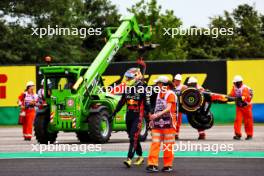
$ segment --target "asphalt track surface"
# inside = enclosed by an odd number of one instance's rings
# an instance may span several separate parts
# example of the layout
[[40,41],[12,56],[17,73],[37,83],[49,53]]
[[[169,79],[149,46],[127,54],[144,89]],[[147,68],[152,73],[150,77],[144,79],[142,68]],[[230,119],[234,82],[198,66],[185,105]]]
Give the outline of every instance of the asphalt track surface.
[[[190,142],[193,144],[211,144],[209,145],[218,144],[223,144],[228,145],[232,144],[234,148],[234,151],[258,152],[264,152],[264,134],[263,136],[264,129],[264,125],[256,125],[254,128],[254,139],[250,141],[245,141],[245,137],[244,129],[242,129],[243,135],[242,140],[238,141],[233,140],[233,125],[223,126],[215,126],[209,130],[206,130],[207,139],[204,141],[197,140],[198,136],[197,130],[194,129],[189,126],[185,125],[181,127],[180,136],[180,140],[176,142],[177,144],[181,143],[186,143]],[[21,126],[10,127],[6,127],[0,126],[0,153],[2,152],[6,153],[11,152],[30,152],[32,149],[32,144],[37,144],[35,137],[30,141],[24,141],[22,137],[22,131]],[[119,132],[117,133],[112,133],[110,140],[108,143],[102,145],[102,151],[110,152],[111,151],[120,151],[127,152],[128,146],[128,137],[126,132]],[[57,144],[80,144],[76,137],[76,133],[66,133],[60,132],[57,139]],[[152,136],[148,135],[148,140],[142,144],[143,151],[149,151],[149,147],[151,142],[151,137]]]
[[[82,155],[78,152],[44,152],[42,155],[37,152],[32,152],[32,145],[37,143],[34,137],[32,141],[23,141],[21,135],[21,127],[0,127],[0,176],[83,176],[129,176],[152,175],[189,176],[189,175],[200,176],[264,176],[264,135],[263,137],[264,125],[255,126],[255,132],[254,139],[250,141],[245,141],[245,134],[240,142],[232,140],[233,132],[233,126],[216,126],[207,131],[207,139],[204,141],[197,141],[197,131],[188,126],[183,126],[181,131],[180,138],[176,143],[185,143],[190,142],[193,144],[233,144],[234,152],[219,152],[216,156],[210,152],[191,151],[175,153],[174,170],[172,173],[162,173],[162,172],[150,174],[145,171],[146,164],[139,167],[134,167],[127,169],[123,164],[123,160],[125,159],[128,146],[127,134],[124,132],[113,133],[109,142],[102,145],[102,152],[94,153],[93,152]],[[74,133],[60,133],[57,140],[58,144],[75,144],[80,145]],[[142,144],[145,158],[149,150],[150,142],[150,134],[148,140]],[[162,167],[162,158],[160,161],[160,170]]]
[[178,176],[263,176],[264,159],[229,159],[225,158],[219,159],[211,158],[176,158],[174,161],[174,171],[170,173],[147,173],[145,170],[145,166],[126,168],[122,163],[122,158],[80,158],[75,158],[71,159],[4,159],[0,160],[0,175],[3,176],[70,176],[139,176],[143,175]]

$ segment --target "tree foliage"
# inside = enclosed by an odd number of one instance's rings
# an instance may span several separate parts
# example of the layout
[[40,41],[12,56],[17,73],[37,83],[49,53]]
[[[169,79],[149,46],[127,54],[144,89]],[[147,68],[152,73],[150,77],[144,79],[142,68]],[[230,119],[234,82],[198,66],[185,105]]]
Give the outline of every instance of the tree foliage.
[[181,59],[186,59],[187,52],[183,50],[185,43],[182,36],[177,36],[173,38],[170,36],[164,34],[164,29],[171,28],[172,26],[176,28],[180,27],[182,23],[180,19],[175,16],[173,10],[167,10],[163,13],[161,13],[161,6],[157,5],[157,0],[152,0],[148,2],[141,0],[130,8],[128,11],[134,14],[140,23],[146,23],[151,25],[153,29],[153,35],[152,42],[160,45],[158,48],[146,54],[146,58],[150,60],[160,60]]
[[230,13],[230,12],[225,11],[223,16],[218,16],[211,18],[210,28],[233,28],[234,34],[232,35],[221,35],[217,38],[213,40],[207,40],[206,45],[210,48],[200,47],[194,47],[202,49],[212,58],[222,58],[226,59],[231,58],[231,59],[246,58],[259,58],[264,57],[264,50],[263,25],[264,25],[262,20],[263,16],[256,11],[253,7],[246,4],[240,5]]
[[0,46],[0,63],[40,63],[43,57],[50,54],[54,59],[55,62],[88,62],[92,60],[100,50],[103,44],[101,38],[93,36],[90,36],[84,39],[79,36],[73,35],[60,35],[46,36],[42,38],[32,34],[31,28],[46,28],[49,26],[54,28],[58,27],[69,28],[84,28],[99,27],[103,29],[105,26],[118,24],[119,15],[115,6],[111,4],[109,0],[48,0],[44,1],[40,0],[29,1],[25,0],[5,0],[0,2],[1,19],[0,24],[0,33],[1,37]]
[[[120,22],[120,15],[115,5],[111,4],[110,0],[36,0],[32,1],[24,0],[1,0],[0,5],[0,64],[9,64],[40,63],[44,56],[49,55],[53,57],[56,62],[70,63],[75,62],[89,62],[93,60],[104,45],[103,35],[99,36],[88,35],[84,38],[73,35],[57,35],[40,37],[32,34],[32,28],[62,27],[65,28],[95,28],[99,27],[103,29],[108,26],[119,26]],[[163,10],[156,0],[149,1],[141,0],[127,10],[135,15],[140,24],[151,25],[154,33],[152,42],[160,45],[158,48],[144,55],[145,59],[155,60],[214,59],[218,59],[259,58],[264,58],[264,18],[263,14],[258,13],[255,8],[246,4],[240,5],[231,12],[224,11],[223,15],[210,18],[210,23],[208,28],[232,28],[234,32],[233,35],[219,35],[216,39],[211,35],[177,35],[173,37],[164,34],[164,29],[171,28],[181,28],[182,22],[174,13],[172,10]],[[134,60],[139,54],[123,48],[116,56],[116,61]],[[200,30],[206,30],[205,28]]]

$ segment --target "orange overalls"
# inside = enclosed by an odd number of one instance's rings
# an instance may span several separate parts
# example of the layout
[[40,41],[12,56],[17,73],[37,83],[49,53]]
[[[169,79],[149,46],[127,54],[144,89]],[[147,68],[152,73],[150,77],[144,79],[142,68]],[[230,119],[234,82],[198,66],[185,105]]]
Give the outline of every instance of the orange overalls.
[[176,104],[177,98],[174,92],[170,90],[167,90],[165,94],[160,92],[157,97],[155,109],[155,113],[162,111],[166,108],[168,103],[172,103],[172,107],[170,111],[166,114],[162,115],[163,116],[154,120],[153,121],[153,129],[151,130],[152,138],[152,143],[150,148],[150,152],[148,158],[148,165],[151,165],[158,166],[158,161],[161,143],[163,143],[163,148],[164,154],[163,159],[164,163],[164,167],[171,166],[172,166],[174,158],[174,153],[173,146],[175,143],[175,127],[177,122],[176,121]]
[[[178,136],[180,131],[180,127],[182,123],[182,113],[177,110],[178,115],[177,116],[176,132],[176,136]],[[181,84],[177,86],[176,85],[175,90],[177,95],[180,95],[181,91],[182,91],[188,87],[182,84]]]
[[242,136],[241,129],[242,124],[242,120],[244,120],[245,130],[247,136],[253,136],[253,122],[252,105],[251,101],[252,97],[251,89],[247,86],[245,85],[243,85],[239,88],[238,88],[234,86],[233,87],[231,91],[230,96],[236,97],[240,97],[242,98],[242,102],[237,102],[236,105],[236,116],[234,124],[234,127],[235,135],[240,137]]
[[38,96],[35,94],[30,94],[27,92],[25,92],[21,94],[18,99],[19,99],[19,105],[24,107],[25,115],[24,119],[23,120],[23,135],[25,139],[31,139],[32,137],[32,132],[33,124],[35,116],[36,111],[35,110],[35,105],[33,105],[29,104],[33,101],[38,102]]

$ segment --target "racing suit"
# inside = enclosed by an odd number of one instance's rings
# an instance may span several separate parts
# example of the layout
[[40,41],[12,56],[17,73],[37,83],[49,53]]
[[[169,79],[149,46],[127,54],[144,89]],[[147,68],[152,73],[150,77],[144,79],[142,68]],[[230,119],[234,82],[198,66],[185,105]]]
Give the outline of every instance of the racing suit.
[[143,81],[139,80],[138,80],[132,88],[136,88],[134,89],[129,89],[133,91],[129,91],[128,86],[126,86],[125,91],[124,91],[120,100],[112,116],[115,116],[116,113],[120,111],[122,107],[126,104],[127,105],[126,120],[127,133],[128,133],[130,143],[127,157],[131,159],[133,158],[135,153],[139,156],[142,156],[142,150],[139,137],[141,131],[142,121],[144,117],[144,113],[149,114],[150,110],[150,103],[148,94],[144,91],[146,91],[146,85]]

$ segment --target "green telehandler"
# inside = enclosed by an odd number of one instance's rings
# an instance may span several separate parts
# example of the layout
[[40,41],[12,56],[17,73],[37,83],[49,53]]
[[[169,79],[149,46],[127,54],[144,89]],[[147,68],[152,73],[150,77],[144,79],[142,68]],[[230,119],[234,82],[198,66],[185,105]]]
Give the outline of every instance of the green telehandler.
[[[122,47],[126,45],[130,47],[142,49],[143,48],[151,48],[153,44],[150,44],[151,34],[151,26],[139,26],[135,17],[131,16],[122,19],[121,25],[117,28],[111,27],[107,29],[108,41],[94,60],[90,66],[54,66],[50,65],[40,67],[39,72],[40,76],[44,78],[44,97],[47,105],[42,109],[38,111],[35,119],[34,126],[35,135],[38,142],[42,144],[53,143],[56,141],[57,135],[59,131],[68,132],[75,132],[80,142],[84,143],[88,142],[101,143],[106,143],[110,138],[112,131],[126,131],[125,116],[126,106],[119,112],[113,120],[109,119],[111,114],[114,110],[120,98],[120,96],[101,91],[104,85],[101,77],[117,52]],[[143,122],[141,133],[141,140],[145,140],[147,136],[146,118]],[[48,82],[52,82],[52,86],[48,85]]]

